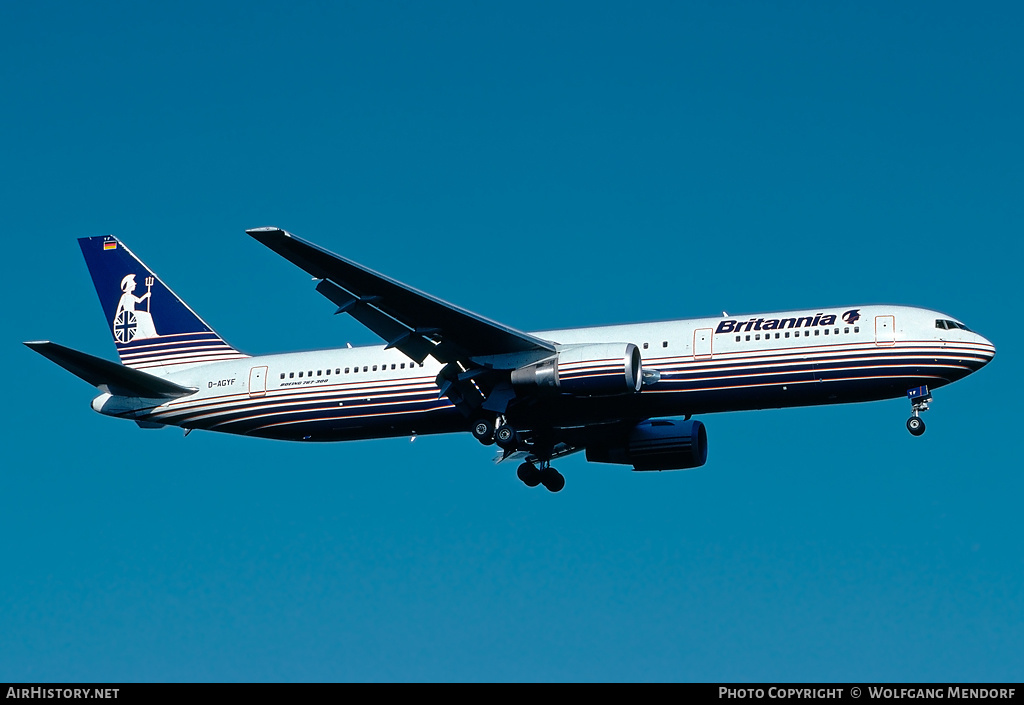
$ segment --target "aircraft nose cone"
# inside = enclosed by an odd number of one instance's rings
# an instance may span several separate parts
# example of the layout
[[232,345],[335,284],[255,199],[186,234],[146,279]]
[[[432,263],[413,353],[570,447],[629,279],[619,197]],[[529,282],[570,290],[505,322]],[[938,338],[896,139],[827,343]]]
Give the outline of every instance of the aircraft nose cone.
[[984,360],[983,364],[988,364],[994,358],[996,351],[994,344],[984,337],[979,335],[979,341],[984,349],[982,353],[987,359]]

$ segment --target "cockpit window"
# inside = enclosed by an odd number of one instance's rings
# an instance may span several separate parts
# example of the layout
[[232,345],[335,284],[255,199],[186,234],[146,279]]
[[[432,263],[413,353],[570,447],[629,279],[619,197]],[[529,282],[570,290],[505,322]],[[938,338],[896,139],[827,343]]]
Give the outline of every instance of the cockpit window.
[[936,328],[941,329],[949,329],[947,330],[961,329],[969,332],[973,332],[965,325],[956,321],[941,319],[937,319],[935,322]]

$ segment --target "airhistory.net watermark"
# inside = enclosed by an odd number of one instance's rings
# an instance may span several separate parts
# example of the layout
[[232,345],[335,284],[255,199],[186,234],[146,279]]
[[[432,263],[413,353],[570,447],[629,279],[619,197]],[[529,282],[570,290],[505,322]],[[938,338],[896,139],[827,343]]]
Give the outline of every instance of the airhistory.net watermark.
[[117,699],[119,688],[59,688],[37,687],[23,687],[17,688],[12,686],[7,689],[5,698],[32,699]]

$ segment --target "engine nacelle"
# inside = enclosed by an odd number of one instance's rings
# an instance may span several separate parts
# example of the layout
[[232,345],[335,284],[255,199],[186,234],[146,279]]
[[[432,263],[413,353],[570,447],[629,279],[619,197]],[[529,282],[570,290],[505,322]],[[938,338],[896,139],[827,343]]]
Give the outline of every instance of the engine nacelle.
[[688,469],[702,466],[706,462],[708,450],[707,434],[703,424],[695,419],[685,421],[662,419],[655,419],[642,422],[630,430],[626,438],[611,444],[588,444],[586,455],[587,461],[620,464],[632,464],[637,471],[654,471]]
[[551,358],[511,371],[512,385],[554,388],[561,392],[581,396],[593,396],[627,394],[639,392],[643,381],[641,356],[638,347],[631,343],[600,343],[600,344],[565,345]]

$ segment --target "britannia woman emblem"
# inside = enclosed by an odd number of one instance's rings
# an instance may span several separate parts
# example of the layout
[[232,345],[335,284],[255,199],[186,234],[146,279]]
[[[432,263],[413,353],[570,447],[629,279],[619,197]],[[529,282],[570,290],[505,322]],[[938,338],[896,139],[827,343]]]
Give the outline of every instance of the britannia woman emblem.
[[[115,339],[118,343],[128,343],[134,340],[158,337],[150,310],[151,290],[154,281],[154,277],[147,277],[145,281],[148,290],[141,298],[134,295],[136,287],[135,274],[129,274],[122,279],[121,286],[122,294],[116,309],[113,324],[113,331]],[[136,305],[146,301],[146,310],[136,310]]]

